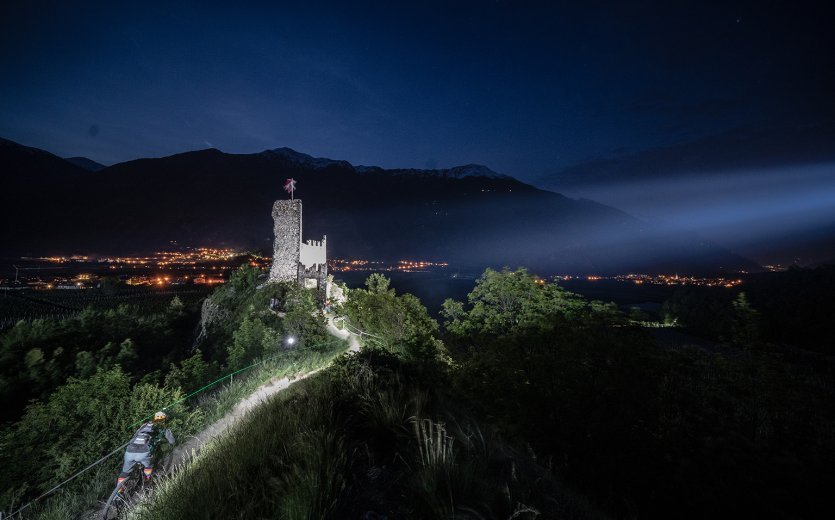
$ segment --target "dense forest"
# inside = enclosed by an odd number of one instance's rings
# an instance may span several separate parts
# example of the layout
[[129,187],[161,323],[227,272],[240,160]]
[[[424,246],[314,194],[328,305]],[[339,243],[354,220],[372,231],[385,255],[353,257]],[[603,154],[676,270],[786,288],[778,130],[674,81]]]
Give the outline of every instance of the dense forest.
[[31,399],[45,399],[70,376],[83,379],[90,377],[99,369],[108,369],[117,365],[135,381],[144,377],[148,382],[154,378],[156,369],[181,359],[186,351],[199,318],[200,302],[190,302],[187,306],[180,297],[174,296],[162,309],[150,308],[141,304],[123,304],[109,308],[91,306],[66,319],[43,318],[20,322],[0,336],[0,398],[5,403],[0,419],[5,421],[19,418],[20,414]]

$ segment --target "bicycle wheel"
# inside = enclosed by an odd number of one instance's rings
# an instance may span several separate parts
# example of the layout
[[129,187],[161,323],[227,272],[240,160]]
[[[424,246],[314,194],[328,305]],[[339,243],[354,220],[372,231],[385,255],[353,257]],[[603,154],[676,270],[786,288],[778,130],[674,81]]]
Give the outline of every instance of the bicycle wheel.
[[128,477],[113,490],[104,507],[102,516],[103,520],[113,520],[119,517],[122,511],[129,507],[134,500],[139,496],[144,489],[145,484],[141,465],[137,464],[133,466]]
[[119,512],[123,507],[122,503],[124,499],[117,490],[114,490],[108,499],[103,509],[101,518],[104,520],[114,520],[119,517]]

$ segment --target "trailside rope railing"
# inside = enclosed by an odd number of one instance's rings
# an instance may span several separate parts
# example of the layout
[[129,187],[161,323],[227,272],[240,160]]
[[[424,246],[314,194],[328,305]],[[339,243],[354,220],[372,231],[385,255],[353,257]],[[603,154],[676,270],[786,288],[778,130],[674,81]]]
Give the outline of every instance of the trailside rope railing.
[[34,499],[11,514],[6,518],[10,519],[23,511],[40,500],[50,495],[85,472],[100,464],[118,452],[127,447],[130,442],[127,442],[96,461],[52,488]]
[[[128,442],[116,448],[112,451],[42,494],[37,497],[7,516],[0,516],[0,518],[10,519],[19,514],[32,505],[52,494],[62,487],[94,467],[102,463],[106,460],[122,450],[130,443]],[[166,410],[181,403],[190,398],[203,392],[229,378],[230,380],[233,376],[262,364],[279,356],[275,355],[252,364],[225,375],[213,381],[177,400],[161,408],[162,410]],[[140,420],[129,425],[128,428],[132,428],[143,423],[152,417],[155,411]]]
[[[10,519],[19,514],[35,503],[49,496],[84,473],[108,459],[126,447],[130,443],[128,442],[116,448],[112,451],[42,494],[7,516],[3,516],[0,511],[0,519]],[[233,376],[255,367],[280,356],[280,354],[277,354],[225,375],[215,380],[171,403],[161,408],[162,410],[166,410],[183,402],[190,398],[203,392],[229,378],[230,380]],[[381,338],[357,329],[346,322],[342,316],[343,325],[356,329],[358,332],[348,331],[354,334],[365,335],[381,339]],[[140,420],[129,425],[128,428],[132,428],[143,423],[152,417],[155,412],[154,411]]]
[[[240,373],[262,364],[270,360],[275,359],[279,355],[275,355],[264,359],[260,361],[225,375],[213,381],[177,400],[161,408],[163,410],[167,410],[174,406],[175,406],[198,394],[203,392],[216,385],[228,378],[232,378],[236,374]],[[151,413],[140,420],[128,426],[131,428],[143,423],[152,417],[154,413]]]
[[[384,338],[364,331],[358,328],[350,323],[345,316],[341,316],[333,319],[335,322],[338,318],[342,322],[343,326],[351,333],[362,336],[368,336],[380,340],[384,340]],[[355,330],[349,330],[353,328]]]

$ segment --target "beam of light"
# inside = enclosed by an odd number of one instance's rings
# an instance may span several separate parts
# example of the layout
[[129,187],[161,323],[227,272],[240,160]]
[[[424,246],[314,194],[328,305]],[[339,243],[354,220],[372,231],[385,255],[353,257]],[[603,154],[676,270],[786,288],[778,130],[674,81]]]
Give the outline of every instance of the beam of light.
[[693,230],[731,248],[739,248],[751,243],[784,237],[788,234],[806,232],[835,224],[835,163],[828,163],[764,169],[728,172],[710,172],[596,186],[582,186],[569,195],[580,195],[614,206],[658,224]]

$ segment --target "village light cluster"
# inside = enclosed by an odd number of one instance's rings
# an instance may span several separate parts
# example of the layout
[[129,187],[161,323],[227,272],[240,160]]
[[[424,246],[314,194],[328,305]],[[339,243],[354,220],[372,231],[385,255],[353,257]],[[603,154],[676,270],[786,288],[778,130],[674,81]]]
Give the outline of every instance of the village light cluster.
[[180,251],[164,251],[156,252],[149,256],[121,257],[112,257],[108,256],[100,257],[94,257],[83,255],[39,257],[23,257],[22,260],[27,260],[60,264],[75,263],[93,263],[139,265],[155,265],[159,266],[178,265],[194,265],[205,262],[228,261],[242,255],[242,252],[229,248],[215,248],[202,247],[191,249],[187,249]]
[[646,284],[651,285],[663,285],[668,286],[689,285],[711,287],[722,287],[731,288],[742,284],[744,280],[737,278],[714,277],[682,276],[676,274],[672,275],[664,274],[641,274],[632,273],[624,275],[607,276],[593,275],[582,276],[566,275],[558,275],[553,278],[558,281],[583,280],[589,281],[612,280],[631,283],[638,285]]
[[376,261],[361,259],[331,259],[328,263],[329,269],[334,272],[361,271],[390,271],[413,272],[424,272],[437,269],[447,268],[449,263],[440,261],[414,260],[400,260],[396,262]]
[[691,285],[713,287],[722,287],[731,288],[739,285],[744,282],[740,279],[730,279],[723,277],[708,277],[686,276],[661,274],[657,275],[634,274],[616,276],[615,280],[632,282],[636,284],[648,284],[674,286],[677,285]]
[[[232,271],[238,268],[242,260],[256,268],[269,268],[272,258],[251,255],[229,248],[215,248],[201,247],[172,251],[159,251],[146,256],[121,257],[95,257],[79,255],[70,256],[28,257],[20,259],[29,263],[16,274],[17,286],[23,285],[37,289],[82,289],[97,287],[105,272],[110,272],[128,285],[162,287],[190,284],[203,285],[212,285],[224,283]],[[686,285],[733,288],[743,283],[743,279],[724,277],[704,277],[685,275],[631,273],[621,275],[607,276],[592,274],[581,276],[565,274],[552,277],[556,281],[584,280],[591,282],[607,280],[638,285],[652,285],[675,286]],[[328,259],[328,269],[333,272],[392,272],[421,273],[447,269],[450,265],[445,261],[409,260],[388,261],[361,259]],[[544,284],[546,279],[537,278],[537,283]],[[776,271],[783,266],[767,266]]]
[[[105,276],[118,276],[119,280],[131,286],[146,286],[161,287],[191,284],[210,285],[224,283],[230,272],[239,267],[238,259],[245,253],[229,248],[218,248],[200,247],[169,251],[159,251],[146,255],[128,256],[95,256],[77,255],[71,256],[21,257],[21,265],[14,265],[15,277],[6,283],[18,288],[26,287],[43,290],[62,289],[84,289],[98,287]],[[252,267],[266,267],[265,259],[254,257],[247,260]]]

